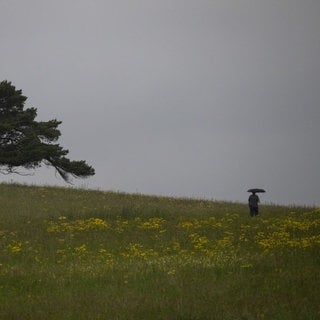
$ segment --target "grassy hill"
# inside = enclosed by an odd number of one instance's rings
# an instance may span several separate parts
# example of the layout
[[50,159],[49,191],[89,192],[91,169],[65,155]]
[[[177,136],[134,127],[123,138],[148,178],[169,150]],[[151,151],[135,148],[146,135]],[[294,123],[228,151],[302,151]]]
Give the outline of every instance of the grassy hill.
[[320,210],[316,208],[272,206],[261,206],[260,215],[250,219],[246,204],[188,199],[181,199],[109,192],[0,184],[0,319],[167,319],[184,320],[199,319],[282,319],[320,319],[319,267],[320,263]]

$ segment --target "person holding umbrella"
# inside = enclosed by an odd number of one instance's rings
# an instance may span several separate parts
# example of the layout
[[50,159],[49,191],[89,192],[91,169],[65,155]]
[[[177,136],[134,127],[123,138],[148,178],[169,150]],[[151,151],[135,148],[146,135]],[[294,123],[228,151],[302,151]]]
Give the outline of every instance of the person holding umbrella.
[[259,198],[256,194],[256,193],[261,192],[265,192],[265,190],[255,188],[257,189],[250,189],[247,191],[252,193],[249,197],[248,201],[250,212],[250,216],[252,217],[257,216],[259,212],[259,208],[258,204],[260,203],[260,199]]

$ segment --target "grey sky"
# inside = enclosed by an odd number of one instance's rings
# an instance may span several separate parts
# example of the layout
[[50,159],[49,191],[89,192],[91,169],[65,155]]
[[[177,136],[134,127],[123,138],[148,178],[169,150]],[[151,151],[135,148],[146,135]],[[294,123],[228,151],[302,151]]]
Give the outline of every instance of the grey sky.
[[[268,192],[261,197],[264,202],[291,204],[320,204],[320,172],[319,168],[320,148],[320,1],[315,0],[98,0],[0,0],[0,80],[8,79],[28,97],[27,106],[38,107],[38,120],[58,119],[62,121],[60,144],[70,150],[70,159],[85,160],[96,168],[96,176],[86,180],[74,180],[75,185],[108,190],[238,201],[246,201],[248,187],[264,187]],[[33,177],[1,176],[1,181],[17,181],[45,184],[64,184],[55,175],[53,170],[37,170]]]

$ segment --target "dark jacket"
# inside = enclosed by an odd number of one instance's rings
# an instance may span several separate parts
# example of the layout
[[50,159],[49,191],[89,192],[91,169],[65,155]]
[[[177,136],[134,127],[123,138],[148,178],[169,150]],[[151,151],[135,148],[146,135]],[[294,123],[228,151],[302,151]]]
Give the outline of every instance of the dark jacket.
[[254,207],[258,207],[258,204],[260,201],[259,197],[255,194],[251,194],[249,197],[248,202],[249,202],[249,206]]

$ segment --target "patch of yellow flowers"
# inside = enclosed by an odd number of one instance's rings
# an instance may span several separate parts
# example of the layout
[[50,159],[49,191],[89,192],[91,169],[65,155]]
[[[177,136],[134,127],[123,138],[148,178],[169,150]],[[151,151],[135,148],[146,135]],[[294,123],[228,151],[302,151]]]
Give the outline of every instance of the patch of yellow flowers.
[[[238,262],[244,268],[252,267],[251,253],[268,253],[274,250],[289,250],[293,249],[304,250],[320,248],[320,209],[298,215],[294,213],[276,218],[263,218],[252,220],[247,220],[235,213],[226,214],[223,218],[211,217],[189,218],[181,216],[171,221],[160,217],[138,217],[127,219],[121,217],[103,218],[71,219],[64,216],[45,222],[47,235],[52,244],[52,256],[45,256],[48,252],[45,243],[36,243],[36,240],[19,240],[19,233],[0,230],[1,249],[14,255],[34,253],[34,261],[49,261],[53,259],[58,263],[66,263],[72,259],[82,259],[79,261],[90,261],[101,262],[106,266],[112,267],[116,261],[128,260],[139,260],[150,263],[166,264],[173,259],[179,264],[207,264],[224,265]],[[174,275],[173,268],[167,272]]]
[[53,222],[55,221],[50,221],[48,226],[47,231],[51,233],[62,233],[68,231],[85,231],[98,230],[106,229],[110,228],[108,222],[102,219],[98,218],[80,219],[73,221],[67,221],[67,218],[64,216],[60,216],[58,220],[59,221]]
[[[294,212],[291,215],[283,219],[277,219],[273,221],[263,220],[263,222],[266,227],[266,231],[259,231],[255,237],[255,240],[261,248],[262,248],[266,251],[282,248],[311,248],[320,245],[320,236],[319,232],[320,226],[320,221],[319,217],[312,217],[310,213],[306,213],[300,216],[296,216]],[[320,213],[317,209],[314,213]]]

